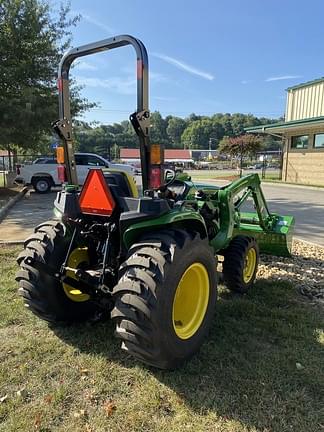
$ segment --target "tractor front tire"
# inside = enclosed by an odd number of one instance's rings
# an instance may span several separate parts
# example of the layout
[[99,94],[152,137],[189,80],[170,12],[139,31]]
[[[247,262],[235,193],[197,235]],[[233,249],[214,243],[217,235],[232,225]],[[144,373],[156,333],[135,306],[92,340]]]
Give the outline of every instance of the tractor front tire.
[[16,279],[19,285],[18,294],[22,296],[25,304],[33,313],[42,319],[51,323],[68,324],[75,322],[85,321],[92,317],[96,314],[98,307],[90,299],[87,295],[82,293],[74,294],[75,290],[66,286],[46,272],[26,263],[26,258],[31,257],[34,261],[39,262],[59,271],[67,253],[71,237],[67,232],[66,228],[62,223],[55,221],[50,221],[42,224],[35,228],[35,233],[30,236],[25,242],[24,249],[20,254],[17,259],[20,269],[17,274]]
[[259,249],[256,241],[254,238],[242,236],[236,236],[230,243],[224,253],[223,270],[223,277],[225,284],[230,290],[243,294],[248,292],[255,280],[258,266],[259,256]]
[[140,360],[152,366],[163,369],[173,369],[179,366],[199,349],[213,319],[215,303],[217,297],[216,260],[207,240],[201,238],[199,234],[178,230],[163,230],[144,237],[130,248],[127,260],[120,266],[120,279],[113,292],[115,306],[111,315],[116,324],[116,336],[122,340],[122,348]]

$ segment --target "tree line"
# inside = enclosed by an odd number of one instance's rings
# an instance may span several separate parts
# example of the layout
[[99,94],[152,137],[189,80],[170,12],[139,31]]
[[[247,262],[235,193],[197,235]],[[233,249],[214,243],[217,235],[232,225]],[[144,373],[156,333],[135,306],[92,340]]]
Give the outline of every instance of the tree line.
[[[192,113],[186,119],[169,115],[164,118],[160,112],[156,111],[151,114],[151,127],[150,134],[151,142],[163,144],[167,148],[198,149],[212,149],[221,148],[226,151],[229,138],[237,137],[245,134],[245,128],[259,125],[272,123],[276,120],[263,117],[259,118],[251,114],[231,113],[217,113],[211,116],[200,116]],[[76,122],[74,131],[76,144],[79,151],[90,151],[102,154],[108,157],[117,158],[119,148],[135,148],[139,145],[137,138],[129,121],[125,120],[111,125],[92,126],[84,122]],[[258,141],[261,148],[268,150],[278,149],[279,144],[276,139],[269,137],[263,138],[259,137]]]

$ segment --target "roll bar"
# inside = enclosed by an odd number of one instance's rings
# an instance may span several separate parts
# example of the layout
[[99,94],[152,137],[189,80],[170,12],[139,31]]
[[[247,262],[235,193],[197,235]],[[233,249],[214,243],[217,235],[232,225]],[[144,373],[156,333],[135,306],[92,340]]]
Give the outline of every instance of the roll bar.
[[72,139],[72,128],[70,102],[69,77],[70,67],[75,59],[100,52],[117,48],[128,45],[132,45],[135,50],[137,58],[137,109],[135,113],[131,114],[130,119],[135,130],[139,138],[141,159],[143,190],[147,189],[148,185],[148,174],[150,155],[149,130],[149,119],[150,115],[148,105],[148,60],[146,48],[140,40],[128,35],[121,35],[74,48],[65,53],[61,60],[58,71],[59,109],[59,119],[53,125],[54,130],[60,137],[63,143],[65,157],[67,181],[71,184],[78,185],[78,183]]

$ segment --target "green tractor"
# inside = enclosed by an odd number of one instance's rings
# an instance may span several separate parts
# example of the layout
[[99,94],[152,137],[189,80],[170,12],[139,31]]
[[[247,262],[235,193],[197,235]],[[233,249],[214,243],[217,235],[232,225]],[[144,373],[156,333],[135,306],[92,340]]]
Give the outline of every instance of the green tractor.
[[[163,170],[163,151],[159,145],[151,144],[149,139],[150,117],[148,106],[148,62],[146,49],[140,40],[124,35],[72,49],[64,55],[59,67],[58,78],[60,119],[52,125],[64,144],[58,152],[59,171],[66,180],[55,201],[54,220],[42,223],[25,242],[24,249],[17,260],[20,267],[16,279],[19,284],[19,292],[28,308],[40,318],[54,324],[67,324],[92,320],[107,315],[115,322],[115,335],[121,339],[123,349],[145,363],[163,369],[175,369],[199,349],[213,319],[219,275],[230,290],[246,294],[254,282],[258,266],[259,252],[285,256],[290,255],[294,218],[270,213],[261,190],[259,176],[252,174],[223,187],[192,183],[190,178],[176,176],[174,172]],[[133,178],[122,171],[91,168],[81,192],[78,183],[73,149],[69,91],[69,70],[73,61],[79,57],[120,47],[132,45],[137,54],[137,111],[129,117],[139,139],[143,193],[139,197]],[[254,202],[255,212],[243,212],[243,205],[250,197]],[[222,267],[221,274],[217,270],[218,265]]]

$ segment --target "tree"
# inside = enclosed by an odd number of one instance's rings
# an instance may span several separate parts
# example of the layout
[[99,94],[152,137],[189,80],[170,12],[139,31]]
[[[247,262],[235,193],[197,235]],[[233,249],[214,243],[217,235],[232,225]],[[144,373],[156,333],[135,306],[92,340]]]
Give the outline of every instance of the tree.
[[247,135],[243,135],[235,137],[224,137],[221,141],[219,145],[219,149],[220,153],[228,154],[233,157],[246,156],[252,156],[262,149],[261,148],[262,139],[258,136],[250,134],[245,134]]
[[167,135],[166,128],[166,123],[159,111],[154,111],[156,112],[151,113],[150,122],[151,120],[151,128],[150,132],[151,140],[153,143],[157,143],[165,145],[167,145],[169,140]]
[[274,137],[271,135],[266,135],[263,137],[263,141],[262,146],[265,151],[277,150],[282,147],[282,139],[278,137]]
[[181,136],[181,140],[184,147],[191,148],[195,148],[208,149],[209,141],[210,138],[219,139],[223,136],[223,129],[220,123],[210,118],[202,118],[204,119],[194,121],[190,123]]
[[[2,0],[0,4],[0,52],[1,56],[0,69],[0,147],[10,149],[14,146],[27,150],[35,150],[44,136],[50,134],[50,123],[58,117],[58,101],[56,83],[56,76],[58,64],[63,53],[70,45],[71,37],[70,27],[76,24],[79,18],[68,18],[69,6],[61,6],[56,19],[49,0]],[[74,115],[83,111],[92,105],[80,97],[80,87],[72,86],[71,91],[71,108]]]
[[168,125],[166,131],[168,136],[174,147],[180,147],[181,143],[181,136],[185,129],[187,125],[187,123],[184,119],[177,117],[170,117],[168,123]]

